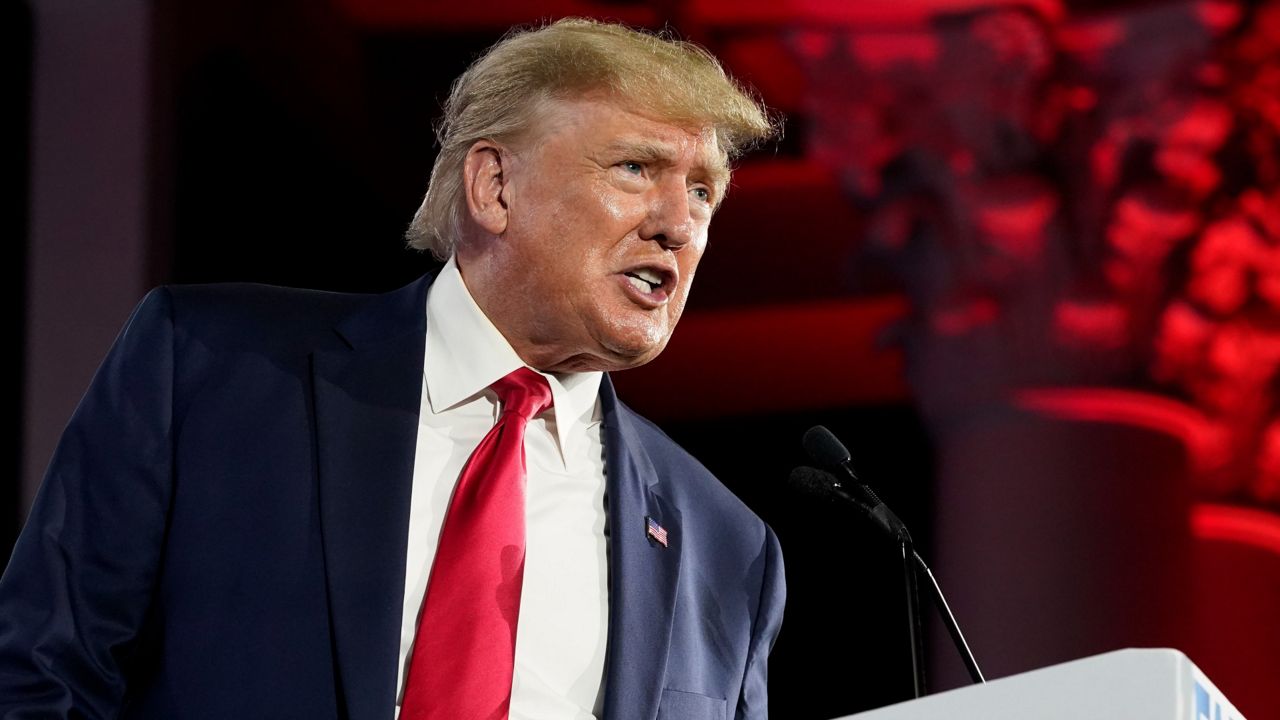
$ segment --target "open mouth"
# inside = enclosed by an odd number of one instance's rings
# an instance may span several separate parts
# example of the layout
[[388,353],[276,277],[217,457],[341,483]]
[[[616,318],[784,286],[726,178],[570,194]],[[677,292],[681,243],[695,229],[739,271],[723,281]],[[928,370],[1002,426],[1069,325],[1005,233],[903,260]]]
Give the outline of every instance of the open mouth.
[[663,287],[665,281],[661,273],[649,268],[642,268],[631,271],[624,272],[624,273],[631,285],[641,292],[649,294],[656,292]]

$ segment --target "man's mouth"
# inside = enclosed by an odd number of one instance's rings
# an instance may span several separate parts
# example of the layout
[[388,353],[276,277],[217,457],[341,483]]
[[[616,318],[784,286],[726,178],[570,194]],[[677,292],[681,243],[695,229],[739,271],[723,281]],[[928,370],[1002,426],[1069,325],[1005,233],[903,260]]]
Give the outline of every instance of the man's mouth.
[[651,293],[655,292],[664,285],[664,280],[661,274],[651,269],[645,268],[624,272],[631,285],[641,292],[646,293]]

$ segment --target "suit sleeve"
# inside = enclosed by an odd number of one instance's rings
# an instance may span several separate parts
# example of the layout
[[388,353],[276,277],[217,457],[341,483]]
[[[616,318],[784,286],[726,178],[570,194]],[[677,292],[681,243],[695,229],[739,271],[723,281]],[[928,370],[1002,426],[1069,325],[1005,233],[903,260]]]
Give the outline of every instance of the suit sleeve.
[[0,584],[0,720],[23,718],[115,718],[124,700],[128,673],[143,623],[152,604],[171,493],[171,448],[174,339],[170,296],[165,289],[153,290],[138,306],[102,364],[64,432]]
[[742,692],[735,715],[736,720],[766,720],[768,716],[768,690],[767,685],[768,657],[781,626],[786,594],[784,570],[780,546],[774,532],[766,526],[763,553],[765,564],[758,608],[754,619]]

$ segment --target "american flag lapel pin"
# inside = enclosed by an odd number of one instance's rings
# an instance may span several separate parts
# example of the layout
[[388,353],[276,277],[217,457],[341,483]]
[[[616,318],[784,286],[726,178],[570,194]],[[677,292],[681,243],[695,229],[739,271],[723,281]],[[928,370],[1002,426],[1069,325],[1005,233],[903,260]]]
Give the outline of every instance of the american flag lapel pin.
[[646,533],[648,538],[660,544],[665,548],[669,547],[668,531],[664,528],[651,517],[645,516],[646,526]]

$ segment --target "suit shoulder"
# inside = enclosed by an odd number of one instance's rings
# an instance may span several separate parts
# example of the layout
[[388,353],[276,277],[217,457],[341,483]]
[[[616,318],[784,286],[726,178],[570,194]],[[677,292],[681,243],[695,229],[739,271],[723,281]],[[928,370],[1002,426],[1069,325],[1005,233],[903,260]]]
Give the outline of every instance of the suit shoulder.
[[648,451],[651,460],[669,492],[683,500],[681,507],[711,510],[728,515],[725,520],[739,524],[744,523],[764,529],[764,522],[702,463],[655,424],[619,401],[619,410],[626,413],[632,421],[636,434]]
[[347,293],[295,288],[252,283],[216,283],[212,284],[167,285],[156,289],[170,295],[176,308],[186,312],[194,320],[204,317],[234,318],[248,322],[267,322],[282,319],[304,320],[308,318],[331,321],[334,316],[358,307],[374,295],[358,293]]
[[315,343],[333,336],[332,328],[337,321],[358,309],[375,295],[318,291],[248,283],[219,283],[217,284],[164,286],[153,291],[149,297],[162,294],[168,297],[176,332],[208,346],[229,349],[244,346],[266,347],[292,345],[299,342]]

